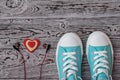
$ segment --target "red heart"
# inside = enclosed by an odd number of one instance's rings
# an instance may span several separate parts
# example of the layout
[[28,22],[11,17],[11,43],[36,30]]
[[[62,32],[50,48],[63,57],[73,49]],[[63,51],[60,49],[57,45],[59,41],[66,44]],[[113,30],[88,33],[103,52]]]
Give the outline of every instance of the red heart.
[[27,38],[27,39],[24,40],[24,45],[28,51],[32,53],[33,52],[40,46],[40,42],[39,39],[37,39],[31,40]]

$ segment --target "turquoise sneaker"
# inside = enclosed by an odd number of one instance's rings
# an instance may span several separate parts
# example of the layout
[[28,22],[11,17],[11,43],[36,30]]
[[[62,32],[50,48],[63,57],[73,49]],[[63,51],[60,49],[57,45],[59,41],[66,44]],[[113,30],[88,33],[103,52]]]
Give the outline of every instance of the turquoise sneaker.
[[90,66],[90,68],[91,80],[112,80],[112,75],[113,59],[113,50],[112,45],[108,37],[105,33],[98,31],[94,32],[89,36],[87,43],[86,53],[87,53],[88,62]]
[[57,69],[58,67],[59,80],[82,80],[81,77],[81,70],[82,58],[83,54],[82,43],[79,37],[74,33],[68,33],[66,34],[62,37],[58,43],[57,48],[56,55]]

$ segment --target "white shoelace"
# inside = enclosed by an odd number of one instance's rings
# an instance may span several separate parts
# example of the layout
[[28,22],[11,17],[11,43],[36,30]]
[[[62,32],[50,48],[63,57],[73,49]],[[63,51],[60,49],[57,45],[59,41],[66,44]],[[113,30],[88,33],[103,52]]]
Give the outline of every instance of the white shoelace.
[[[112,79],[111,75],[108,75],[108,70],[111,68],[108,66],[109,64],[108,60],[107,62],[108,56],[107,55],[107,51],[97,51],[93,53],[96,55],[93,59],[94,61],[95,59],[93,72],[95,72],[95,73],[92,77],[96,79],[97,77],[100,73],[104,73],[108,78],[109,80],[113,80]],[[102,68],[101,69],[101,67],[102,67]]]
[[65,52],[67,53],[63,53],[64,59],[63,57],[63,61],[65,61],[63,65],[63,72],[66,73],[66,78],[65,79],[63,78],[62,80],[66,80],[72,75],[76,76],[75,77],[75,80],[80,79],[78,80],[82,80],[81,77],[76,75],[76,73],[78,70],[78,66],[76,62],[74,62],[78,59],[75,57],[76,53],[77,52]]

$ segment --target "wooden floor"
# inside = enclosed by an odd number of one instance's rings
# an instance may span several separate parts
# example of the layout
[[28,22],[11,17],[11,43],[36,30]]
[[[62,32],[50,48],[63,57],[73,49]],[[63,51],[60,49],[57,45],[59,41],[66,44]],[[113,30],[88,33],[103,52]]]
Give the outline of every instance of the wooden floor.
[[[21,61],[21,55],[12,47],[16,42],[20,42],[22,45],[22,53],[24,54],[27,66],[27,80],[38,80],[40,74],[39,71],[39,64],[42,60],[43,55],[45,54],[45,50],[42,45],[45,43],[50,43],[52,47],[50,51],[48,52],[46,60],[43,66],[43,74],[42,76],[43,80],[58,80],[57,68],[56,65],[55,60],[55,56],[56,46],[59,39],[64,33],[69,32],[74,32],[78,34],[81,38],[83,42],[84,46],[84,51],[85,49],[86,41],[88,37],[89,34],[97,30],[105,32],[110,38],[113,44],[114,50],[114,63],[113,76],[113,80],[120,80],[120,0],[0,0],[0,80],[23,80],[23,65]],[[26,37],[31,39],[38,38],[41,40],[41,45],[38,50],[37,50],[32,54],[31,54],[27,51],[23,45],[23,41]],[[90,76],[88,63],[86,57],[86,55],[84,55],[83,63],[82,76],[83,80],[90,80]]]

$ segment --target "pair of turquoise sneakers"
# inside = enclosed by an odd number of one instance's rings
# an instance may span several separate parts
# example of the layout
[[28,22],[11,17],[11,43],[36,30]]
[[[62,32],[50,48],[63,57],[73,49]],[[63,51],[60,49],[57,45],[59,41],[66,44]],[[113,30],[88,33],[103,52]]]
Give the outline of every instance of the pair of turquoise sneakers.
[[[113,58],[113,50],[111,42],[108,37],[105,33],[98,31],[94,31],[89,37],[87,41],[86,49],[86,53],[88,61],[90,68],[90,72],[91,80],[112,80],[112,76]],[[78,35],[74,33],[66,33],[60,40],[58,43],[57,48],[56,55],[57,69],[58,67],[59,80],[82,80],[81,75],[81,68],[82,64],[83,50],[82,42]]]

